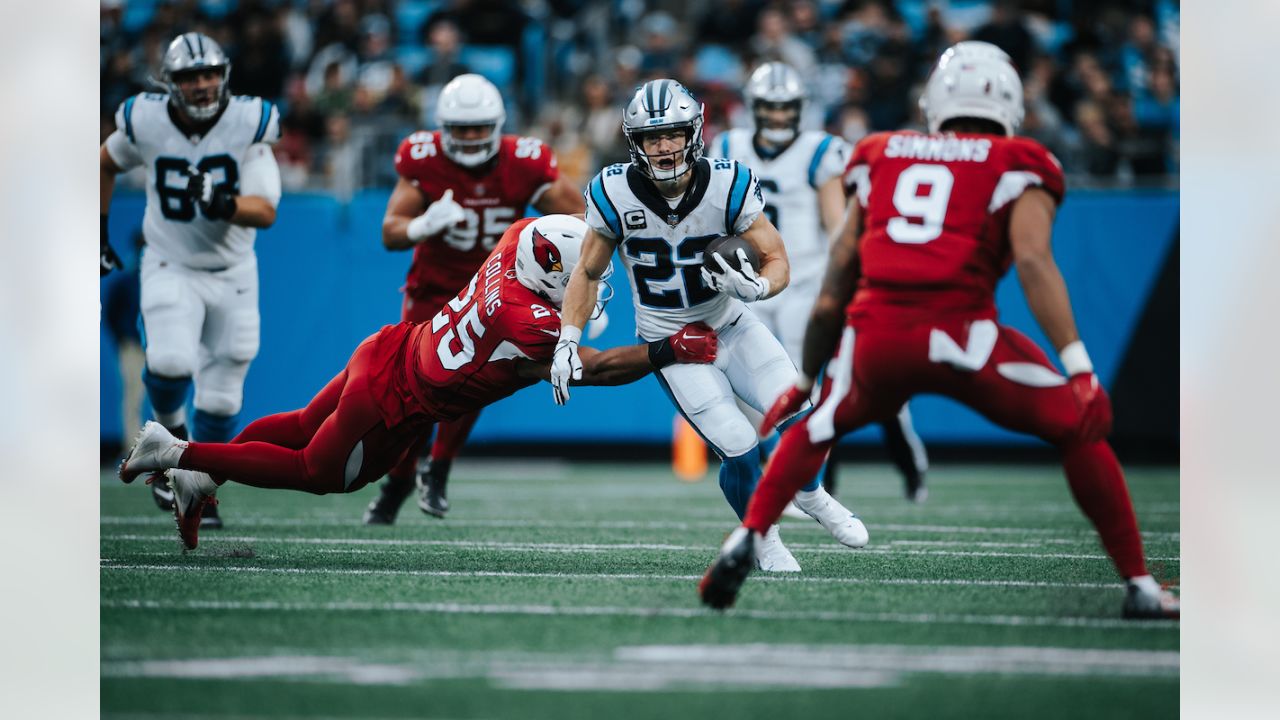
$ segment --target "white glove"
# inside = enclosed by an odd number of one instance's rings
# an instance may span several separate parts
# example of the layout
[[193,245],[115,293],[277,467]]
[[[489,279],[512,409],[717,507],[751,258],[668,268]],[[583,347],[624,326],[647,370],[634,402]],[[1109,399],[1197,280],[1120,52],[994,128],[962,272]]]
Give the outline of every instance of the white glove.
[[710,288],[737,298],[748,303],[760,300],[768,295],[770,288],[769,279],[759,276],[749,262],[744,251],[740,248],[737,253],[741,271],[730,267],[719,253],[712,253],[713,260],[722,268],[719,272],[711,272],[704,265],[700,271],[705,284]]
[[609,323],[609,318],[605,310],[602,307],[592,320],[589,321],[586,331],[588,340],[594,340],[603,334]]
[[555,402],[559,405],[565,405],[569,398],[569,380],[581,380],[583,367],[579,354],[579,344],[581,337],[581,329],[571,326],[563,326],[561,330],[561,336],[555,348],[551,366],[551,378]]
[[416,243],[426,239],[465,219],[465,211],[459,204],[453,201],[453,191],[450,189],[445,191],[441,198],[429,206],[426,212],[410,221],[407,230],[409,240]]

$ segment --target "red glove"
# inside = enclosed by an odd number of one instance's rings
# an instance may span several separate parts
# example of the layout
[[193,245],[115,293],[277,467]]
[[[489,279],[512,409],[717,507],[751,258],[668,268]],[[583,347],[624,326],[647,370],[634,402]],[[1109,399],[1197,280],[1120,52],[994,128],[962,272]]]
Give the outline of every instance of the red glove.
[[1098,381],[1096,375],[1091,372],[1082,372],[1071,376],[1068,382],[1081,415],[1076,433],[1080,440],[1087,443],[1103,440],[1110,432],[1112,427],[1112,411],[1109,397]]
[[696,322],[687,325],[669,338],[677,362],[684,363],[712,363],[716,358],[718,338],[714,330],[704,322]]
[[811,389],[802,389],[796,386],[792,386],[779,397],[765,415],[759,430],[759,437],[767,437],[777,426],[782,421],[798,412],[810,398]]
[[648,352],[651,365],[655,368],[663,368],[675,363],[713,363],[716,357],[718,338],[714,330],[704,322],[695,322],[685,326],[678,332],[664,339],[648,343]]

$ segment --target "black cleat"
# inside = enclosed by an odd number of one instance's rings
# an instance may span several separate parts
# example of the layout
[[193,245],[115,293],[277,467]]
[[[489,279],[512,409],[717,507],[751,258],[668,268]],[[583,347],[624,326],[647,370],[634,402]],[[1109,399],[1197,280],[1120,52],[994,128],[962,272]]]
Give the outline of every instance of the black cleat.
[[365,525],[393,525],[400,509],[406,499],[414,488],[413,482],[406,478],[396,478],[389,475],[379,486],[379,494],[368,506],[362,519]]
[[221,530],[224,526],[222,519],[220,517],[217,503],[206,503],[201,517],[200,526],[201,530]]
[[424,465],[420,464],[416,480],[419,490],[418,506],[424,513],[443,519],[449,508],[449,504],[446,496],[446,488],[452,460],[440,460],[428,459]]
[[904,474],[904,482],[905,496],[908,501],[919,504],[923,503],[927,500],[928,494],[928,489],[925,482],[925,477],[923,473]]
[[700,596],[703,603],[717,610],[723,610],[733,605],[739,590],[747,577],[756,566],[755,542],[757,538],[756,534],[745,527],[739,527],[731,533],[722,547],[718,558],[708,569],[698,586]]

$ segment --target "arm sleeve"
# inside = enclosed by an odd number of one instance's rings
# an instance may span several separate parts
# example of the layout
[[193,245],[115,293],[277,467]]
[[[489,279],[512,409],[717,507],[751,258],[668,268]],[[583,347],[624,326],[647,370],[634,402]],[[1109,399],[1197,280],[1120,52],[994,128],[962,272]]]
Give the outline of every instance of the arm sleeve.
[[116,130],[108,137],[105,143],[108,153],[117,166],[124,170],[128,170],[142,164],[144,160],[136,142],[136,135],[134,131],[133,116],[134,105],[138,96],[134,96],[125,100],[118,109],[115,115]]
[[263,197],[274,207],[278,206],[282,192],[280,172],[272,150],[266,143],[256,143],[249,148],[241,165],[240,195]]
[[615,241],[622,237],[621,221],[616,207],[607,193],[602,172],[596,175],[589,184],[584,194],[586,201],[586,214],[585,219],[589,227],[601,235]]
[[733,233],[740,234],[750,228],[764,208],[764,201],[758,178],[743,164],[735,163],[735,177],[731,186],[726,214],[729,221],[725,224]]
[[823,185],[832,178],[841,176],[844,172],[850,157],[850,145],[841,138],[828,134],[818,145],[809,167],[809,184],[816,189]]
[[1061,165],[1054,155],[1037,142],[1024,138],[1013,138],[1005,148],[1005,168],[996,185],[988,210],[994,213],[1018,198],[1030,187],[1040,187],[1049,193],[1059,205],[1063,201],[1065,194],[1065,179]]

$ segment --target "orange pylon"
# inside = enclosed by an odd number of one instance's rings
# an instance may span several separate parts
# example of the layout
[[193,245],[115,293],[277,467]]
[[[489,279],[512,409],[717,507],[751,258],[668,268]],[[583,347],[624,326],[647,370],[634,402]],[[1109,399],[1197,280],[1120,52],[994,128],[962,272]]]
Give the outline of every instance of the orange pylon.
[[700,481],[705,477],[708,467],[706,445],[695,429],[687,422],[683,416],[677,415],[674,420],[673,433],[673,453],[672,458],[674,474],[682,481],[691,483]]

